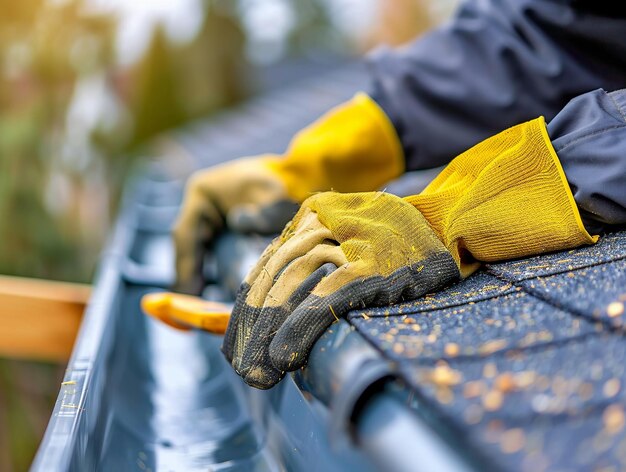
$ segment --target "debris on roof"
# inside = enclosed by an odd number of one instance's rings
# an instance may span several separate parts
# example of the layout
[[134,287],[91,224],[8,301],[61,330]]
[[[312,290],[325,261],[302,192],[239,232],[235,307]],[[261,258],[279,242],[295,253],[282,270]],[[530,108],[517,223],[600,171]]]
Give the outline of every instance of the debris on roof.
[[626,466],[626,340],[623,329],[624,305],[626,301],[626,232],[607,235],[595,246],[491,265],[461,283],[417,301],[392,307],[353,312],[349,321],[387,357],[396,361],[405,380],[464,437],[469,445],[479,449],[503,468],[511,470],[578,469]]

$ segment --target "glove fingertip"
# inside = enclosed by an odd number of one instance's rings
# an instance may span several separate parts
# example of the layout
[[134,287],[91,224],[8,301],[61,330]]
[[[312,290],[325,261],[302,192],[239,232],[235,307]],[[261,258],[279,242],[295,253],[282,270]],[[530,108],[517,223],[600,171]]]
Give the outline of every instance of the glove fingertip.
[[270,346],[270,358],[272,363],[276,369],[287,372],[296,370],[305,365],[309,348],[306,352],[302,352],[299,348],[295,348],[276,336]]
[[269,350],[270,359],[275,368],[281,371],[291,372],[299,369],[307,363],[308,357],[312,347],[319,337],[325,331],[326,327],[319,331],[319,335],[310,333],[304,334],[288,325],[282,327],[271,342]]
[[276,385],[284,376],[284,371],[278,371],[268,366],[257,366],[248,370],[243,377],[243,380],[249,385],[258,389],[266,390]]

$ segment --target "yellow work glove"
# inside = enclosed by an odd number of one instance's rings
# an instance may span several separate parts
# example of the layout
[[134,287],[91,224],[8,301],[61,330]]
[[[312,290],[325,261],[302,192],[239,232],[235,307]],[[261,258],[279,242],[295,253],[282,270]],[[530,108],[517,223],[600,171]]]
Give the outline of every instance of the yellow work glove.
[[269,388],[279,381],[286,371],[297,369],[303,365],[313,344],[329,325],[352,309],[391,304],[403,299],[412,300],[458,278],[459,272],[453,258],[418,210],[401,198],[381,192],[344,194],[328,192],[316,195],[306,200],[294,219],[268,248],[242,285],[235,304],[224,342],[223,351],[235,369],[249,385],[259,388]]
[[358,94],[351,100],[335,108],[295,136],[284,156],[266,155],[243,159],[198,172],[188,182],[181,210],[173,231],[176,250],[177,289],[189,293],[198,293],[202,288],[201,267],[204,249],[225,223],[236,231],[267,233],[277,233],[295,213],[298,204],[315,192],[330,190],[349,192],[374,190],[404,172],[403,153],[394,129],[388,118],[375,102],[365,94]]
[[403,199],[382,193],[340,194],[323,192],[306,200],[294,219],[267,249],[240,289],[224,340],[223,351],[235,369],[249,385],[267,389],[278,382],[286,372],[303,366],[314,343],[331,323],[351,310],[414,299],[475,271],[481,261],[492,261],[574,247],[595,242],[584,228],[564,174],[548,137],[543,117],[512,128],[481,143],[458,157],[419,195]]

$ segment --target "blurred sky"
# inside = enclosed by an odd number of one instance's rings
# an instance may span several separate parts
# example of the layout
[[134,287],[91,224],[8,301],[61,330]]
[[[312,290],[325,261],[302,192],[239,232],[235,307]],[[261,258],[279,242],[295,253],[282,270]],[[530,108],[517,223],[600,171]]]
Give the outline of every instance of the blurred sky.
[[204,17],[202,0],[85,0],[86,9],[99,12],[114,13],[120,20],[116,42],[117,57],[121,64],[129,64],[135,62],[141,58],[150,41],[153,29],[158,24],[163,25],[169,39],[175,42],[185,42],[191,40],[198,33]]
[[[163,25],[169,39],[176,43],[182,43],[192,40],[199,31],[204,17],[203,10],[206,6],[206,1],[199,0],[86,0],[87,9],[115,14],[120,20],[116,42],[116,50],[119,63],[123,65],[132,64],[141,58],[150,41],[153,28],[159,24]],[[239,15],[246,30],[246,36],[251,43],[274,43],[279,45],[285,41],[296,24],[292,3],[288,0],[231,0],[222,4],[224,9],[230,9]],[[356,38],[374,23],[377,0],[320,0],[328,7],[333,25],[350,37]],[[272,58],[258,56],[252,47],[250,60],[262,62]]]

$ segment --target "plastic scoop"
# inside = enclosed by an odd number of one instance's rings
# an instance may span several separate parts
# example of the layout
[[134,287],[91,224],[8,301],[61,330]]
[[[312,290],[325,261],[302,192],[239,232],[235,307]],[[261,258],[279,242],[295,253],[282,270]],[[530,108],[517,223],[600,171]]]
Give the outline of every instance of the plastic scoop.
[[225,333],[230,317],[232,307],[225,304],[210,301],[194,296],[168,292],[146,294],[142,297],[141,306],[145,313],[177,329],[188,330],[195,328],[221,335]]

